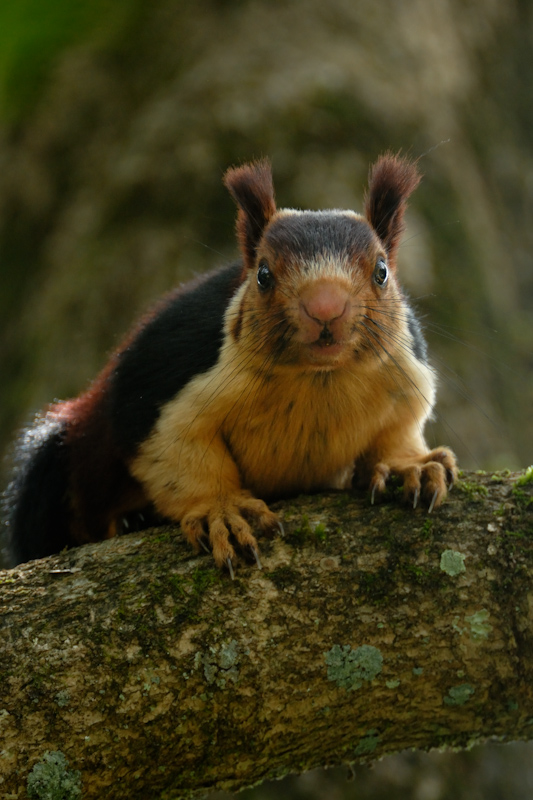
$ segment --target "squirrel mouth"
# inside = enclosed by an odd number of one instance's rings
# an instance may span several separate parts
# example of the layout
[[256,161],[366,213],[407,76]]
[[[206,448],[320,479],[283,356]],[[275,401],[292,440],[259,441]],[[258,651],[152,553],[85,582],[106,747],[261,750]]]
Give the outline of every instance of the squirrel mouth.
[[342,343],[335,340],[327,341],[322,341],[319,339],[309,343],[313,350],[321,350],[326,352],[331,351],[335,351],[343,349],[344,345]]
[[319,338],[312,342],[309,345],[314,357],[320,360],[331,360],[336,358],[344,349],[344,344],[335,339],[333,335],[329,329],[325,328],[321,332]]
[[330,348],[339,345],[339,342],[335,338],[332,332],[326,323],[321,331],[319,336],[317,340],[313,343],[316,347],[323,348]]
[[301,343],[305,346],[306,355],[302,354],[304,361],[321,369],[328,368],[333,368],[339,364],[339,358],[346,354],[347,342],[336,338],[326,323],[321,330],[317,338]]

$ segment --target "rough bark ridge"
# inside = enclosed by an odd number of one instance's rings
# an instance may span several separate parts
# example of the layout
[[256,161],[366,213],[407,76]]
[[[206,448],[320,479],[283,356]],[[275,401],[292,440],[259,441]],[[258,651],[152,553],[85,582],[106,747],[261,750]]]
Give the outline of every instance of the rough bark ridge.
[[177,531],[164,528],[78,549],[0,574],[0,798],[22,798],[41,787],[61,786],[61,798],[177,798],[203,794],[213,788],[235,789],[316,766],[368,760],[409,747],[463,747],[490,737],[528,739],[533,729],[533,592],[533,474],[466,474],[438,513],[409,509],[390,501],[371,508],[366,498],[334,493],[280,504],[287,535],[262,544],[263,571],[242,564],[234,581],[215,570],[209,556],[191,557]]

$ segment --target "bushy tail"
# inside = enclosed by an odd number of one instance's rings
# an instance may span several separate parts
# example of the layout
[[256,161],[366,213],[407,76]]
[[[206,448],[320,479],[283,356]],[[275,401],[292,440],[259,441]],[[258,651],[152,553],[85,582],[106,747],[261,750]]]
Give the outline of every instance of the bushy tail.
[[69,534],[68,519],[68,468],[66,448],[64,442],[65,426],[63,422],[47,418],[39,418],[34,426],[22,433],[15,452],[15,466],[13,478],[4,495],[3,502],[3,514],[7,532],[7,553],[10,566],[59,552],[67,545],[72,544]]

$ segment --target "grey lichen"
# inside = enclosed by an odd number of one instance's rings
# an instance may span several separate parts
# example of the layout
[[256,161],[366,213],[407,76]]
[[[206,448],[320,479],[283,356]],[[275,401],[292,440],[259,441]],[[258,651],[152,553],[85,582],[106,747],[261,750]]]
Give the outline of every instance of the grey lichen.
[[81,772],[68,769],[68,761],[61,751],[46,751],[41,760],[35,764],[28,776],[27,783],[27,789],[28,797],[37,800],[75,800],[81,797]]
[[490,614],[486,609],[481,609],[480,611],[474,613],[474,614],[465,616],[465,620],[469,625],[472,639],[477,640],[488,639],[489,635],[492,630],[492,626],[488,621]]
[[65,707],[69,704],[70,700],[70,696],[68,690],[61,690],[56,694],[55,699],[56,704],[61,708]]
[[454,577],[466,571],[466,568],[464,563],[465,555],[457,551],[449,549],[442,553],[440,561],[440,569],[442,570],[452,577]]
[[233,640],[218,646],[210,647],[208,651],[203,653],[198,652],[195,656],[194,665],[197,669],[203,667],[204,676],[208,684],[215,684],[220,688],[224,688],[228,679],[237,684],[239,677],[239,670],[238,666],[240,659],[237,641]]
[[339,687],[350,691],[361,688],[364,681],[370,682],[381,672],[383,660],[380,650],[370,645],[363,645],[353,650],[349,645],[340,646],[335,644],[324,656],[328,668],[327,675],[328,679],[335,682]]
[[238,651],[238,644],[236,640],[232,640],[231,642],[221,644],[218,659],[219,665],[222,670],[229,670],[235,667],[239,660]]
[[475,692],[474,687],[466,683],[450,688],[448,695],[444,697],[444,704],[452,706],[462,706],[470,699]]

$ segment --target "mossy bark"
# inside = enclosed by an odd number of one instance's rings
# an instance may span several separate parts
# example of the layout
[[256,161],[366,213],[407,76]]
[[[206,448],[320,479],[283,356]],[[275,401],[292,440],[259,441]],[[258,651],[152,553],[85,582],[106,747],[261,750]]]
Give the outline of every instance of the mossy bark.
[[162,528],[79,549],[0,573],[0,797],[24,797],[29,772],[47,751],[63,753],[74,773],[81,772],[82,798],[174,798],[200,795],[215,787],[232,790],[316,766],[371,760],[405,748],[464,747],[491,737],[527,740],[533,731],[533,483],[522,474],[465,475],[444,506],[432,515],[388,501],[372,508],[365,497],[334,493],[279,504],[286,536],[262,543],[263,570],[240,563],[235,580],[215,570],[209,555],[191,556],[178,531]]

